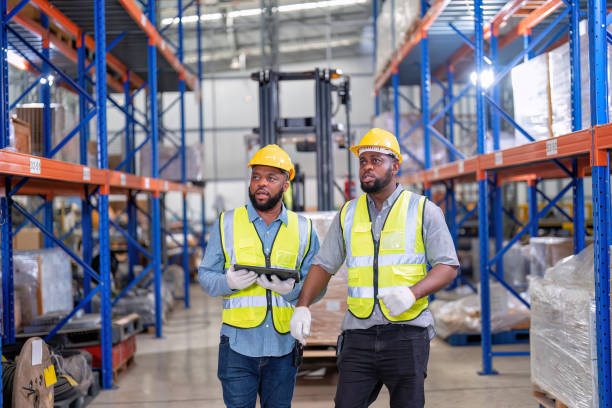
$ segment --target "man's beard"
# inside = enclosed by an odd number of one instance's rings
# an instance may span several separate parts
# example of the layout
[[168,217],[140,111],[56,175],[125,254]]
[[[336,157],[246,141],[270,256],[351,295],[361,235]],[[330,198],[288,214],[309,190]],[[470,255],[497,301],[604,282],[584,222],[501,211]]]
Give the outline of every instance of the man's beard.
[[391,167],[382,179],[376,179],[372,185],[368,186],[364,185],[363,181],[360,180],[361,185],[361,189],[366,193],[375,193],[381,190],[387,186],[392,180],[393,175]]
[[282,199],[283,193],[282,188],[276,196],[270,196],[267,201],[260,205],[256,200],[255,195],[249,189],[249,197],[252,204],[257,210],[262,211],[267,211],[275,207],[277,203]]

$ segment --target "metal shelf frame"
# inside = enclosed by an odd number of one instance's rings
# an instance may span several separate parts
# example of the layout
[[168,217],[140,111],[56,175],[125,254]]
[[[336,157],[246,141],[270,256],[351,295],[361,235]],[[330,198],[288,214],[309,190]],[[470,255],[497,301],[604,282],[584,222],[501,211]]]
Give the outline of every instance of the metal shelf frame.
[[[503,36],[499,36],[499,26],[520,8],[522,1],[510,0],[493,19],[485,23],[483,17],[483,0],[474,0],[474,37],[470,38],[451,25],[452,29],[465,44],[431,75],[428,45],[428,29],[449,3],[445,0],[436,0],[431,4],[422,0],[422,20],[395,52],[388,66],[375,80],[375,112],[380,113],[378,93],[384,86],[392,86],[396,134],[400,143],[418,127],[423,127],[424,160],[420,160],[403,148],[404,153],[422,166],[422,171],[402,176],[402,183],[422,185],[424,193],[431,198],[431,185],[446,186],[445,198],[449,228],[456,243],[459,226],[478,212],[482,331],[482,375],[497,374],[492,365],[493,357],[526,355],[530,353],[499,353],[492,350],[491,339],[489,278],[493,277],[523,303],[529,306],[504,279],[502,256],[524,235],[538,236],[539,219],[548,213],[567,192],[572,191],[573,214],[561,213],[573,222],[575,254],[585,248],[584,177],[591,174],[593,193],[593,231],[595,254],[595,276],[599,406],[609,406],[612,401],[610,381],[610,266],[609,251],[612,223],[610,196],[610,172],[609,151],[612,146],[612,124],[608,123],[607,42],[612,42],[612,34],[606,31],[612,16],[606,15],[606,0],[590,0],[585,14],[577,0],[549,0],[529,13],[519,24]],[[572,133],[546,140],[536,141],[500,106],[499,83],[518,63],[531,58],[557,43],[567,31],[570,50]],[[416,45],[420,45],[421,93],[421,121],[405,134],[399,133],[399,99],[404,97],[399,90],[398,67]],[[477,129],[477,156],[466,158],[454,145],[454,104],[474,88]],[[582,130],[579,21],[585,15],[588,21],[589,43],[591,126]],[[523,226],[502,205],[502,184],[526,181],[528,188],[529,221]],[[454,70],[457,63],[474,52],[475,84],[469,81],[457,94],[453,92]],[[500,151],[499,137],[501,117],[526,137],[529,143]],[[470,210],[458,204],[453,189],[460,183],[478,183],[478,205]],[[449,150],[450,164],[431,167],[430,140],[432,135]],[[570,179],[569,183],[553,198],[546,197],[537,185],[543,179]],[[499,50],[519,38],[523,38],[523,50],[504,66],[499,63]],[[507,245],[503,245],[502,220],[505,213],[521,227]],[[432,81],[443,88],[443,99],[432,106],[430,100]],[[486,89],[479,79],[487,66],[492,69],[494,80]],[[484,138],[488,129],[492,133],[493,151],[487,152]],[[432,126],[443,117],[446,122],[444,136]],[[489,260],[489,237],[495,238],[495,255]],[[543,196],[547,203],[544,209],[538,210],[538,195]],[[375,0],[373,13],[375,22],[379,3]],[[488,55],[484,50],[488,39]],[[445,75],[446,84],[440,80]]]
[[[100,294],[103,388],[111,388],[113,375],[111,332],[112,306],[149,272],[153,271],[155,287],[156,335],[162,337],[161,278],[161,229],[160,197],[167,192],[177,192],[183,195],[181,253],[185,278],[185,306],[189,307],[189,295],[187,193],[201,196],[202,232],[200,243],[205,248],[204,189],[186,182],[186,168],[184,100],[187,85],[195,92],[199,102],[199,140],[204,142],[202,87],[201,41],[198,34],[198,70],[194,75],[183,64],[183,45],[182,21],[179,25],[179,56],[174,55],[155,28],[155,0],[149,0],[145,16],[132,0],[119,0],[127,13],[135,19],[148,37],[148,79],[143,80],[109,53],[118,44],[126,33],[119,34],[107,45],[105,14],[106,0],[93,0],[95,35],[91,38],[59,10],[46,0],[22,0],[9,11],[7,0],[0,0],[0,45],[5,55],[9,49],[22,55],[25,61],[26,70],[36,75],[35,81],[13,101],[9,101],[9,75],[7,57],[0,60],[0,91],[2,95],[0,106],[0,149],[9,146],[9,113],[29,91],[40,85],[43,107],[43,129],[44,153],[42,157],[0,150],[0,188],[4,188],[0,200],[0,216],[2,268],[2,344],[15,342],[13,267],[13,237],[28,221],[44,233],[46,247],[58,246],[83,269],[84,296],[72,312],[48,334],[47,341],[80,309],[90,310],[91,298]],[[177,72],[181,107],[181,141],[178,147],[181,160],[181,183],[159,179],[158,147],[159,137],[157,97],[157,48]],[[83,252],[81,257],[69,249],[53,231],[52,197],[61,195],[81,197]],[[50,74],[59,77],[58,84],[78,94],[79,123],[57,146],[51,146]],[[111,300],[109,227],[117,229],[127,240],[131,282],[119,295]],[[139,244],[136,229],[136,195],[140,192],[150,194],[152,202],[151,220],[152,246],[147,250]],[[125,194],[127,198],[128,226],[127,231],[108,218],[109,194]],[[136,177],[133,156],[147,143],[151,143],[151,177]],[[124,138],[126,156],[117,169],[108,169],[108,144],[122,134]],[[80,165],[54,160],[53,156],[78,134],[79,140]],[[107,103],[125,113],[125,127],[108,139],[107,119]],[[87,143],[89,139],[89,121],[96,116],[97,168],[87,167]],[[94,246],[92,224],[93,199],[99,215],[98,245],[100,257],[99,273],[91,268]],[[46,202],[31,213],[12,199],[18,195],[41,196]],[[75,40],[76,50],[62,41],[49,30],[51,20]],[[137,277],[132,273],[139,251],[152,260]],[[148,94],[148,109],[143,114],[134,105],[134,99],[144,88]],[[22,12],[31,5],[39,9],[41,17],[40,25]],[[135,126],[141,127],[147,134],[144,142],[135,147]],[[11,215],[13,210],[22,214],[27,221],[14,228]],[[108,88],[124,93],[124,104],[115,100],[108,92]],[[23,34],[33,34],[42,44],[32,44]],[[68,63],[58,64],[51,54],[63,56]],[[189,3],[200,13],[200,0]],[[177,0],[179,11],[183,11],[182,0]],[[43,212],[43,222],[38,221],[37,214]],[[196,32],[202,33],[199,20]]]

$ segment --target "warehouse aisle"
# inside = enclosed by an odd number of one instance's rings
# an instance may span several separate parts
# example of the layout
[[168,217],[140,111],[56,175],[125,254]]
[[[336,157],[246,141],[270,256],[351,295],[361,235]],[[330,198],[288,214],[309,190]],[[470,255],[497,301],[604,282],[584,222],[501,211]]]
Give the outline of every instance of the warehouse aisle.
[[[218,335],[220,324],[220,302],[205,295],[198,285],[192,285],[192,308],[187,311],[179,306],[170,316],[164,328],[164,338],[159,340],[148,334],[138,335],[136,364],[119,377],[116,389],[102,392],[90,406],[95,407],[117,406],[123,408],[150,407],[157,408],[208,407],[212,408],[223,407],[220,384],[216,376]],[[426,383],[427,407],[449,407],[458,408],[494,406],[498,408],[524,407],[537,406],[531,392],[529,362],[528,357],[516,357],[494,360],[495,366],[502,374],[497,376],[481,377],[476,373],[480,366],[480,347],[452,348],[441,341],[435,340],[432,344],[428,379]],[[335,375],[315,380],[299,379],[294,398],[293,407],[304,408],[320,408],[333,406],[332,400],[335,392]],[[388,394],[384,389],[374,407],[388,407]],[[527,345],[503,347],[503,350],[527,350]]]

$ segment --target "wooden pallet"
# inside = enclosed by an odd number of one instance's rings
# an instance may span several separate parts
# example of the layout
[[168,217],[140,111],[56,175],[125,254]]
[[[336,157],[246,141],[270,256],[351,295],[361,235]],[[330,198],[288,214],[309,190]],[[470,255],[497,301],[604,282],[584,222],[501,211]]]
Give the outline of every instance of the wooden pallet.
[[123,373],[130,369],[135,363],[135,361],[134,356],[132,356],[118,366],[113,368],[113,381],[117,381],[118,376]]
[[567,408],[569,407],[545,391],[534,385],[533,388],[533,393],[534,397],[541,407],[546,408]]

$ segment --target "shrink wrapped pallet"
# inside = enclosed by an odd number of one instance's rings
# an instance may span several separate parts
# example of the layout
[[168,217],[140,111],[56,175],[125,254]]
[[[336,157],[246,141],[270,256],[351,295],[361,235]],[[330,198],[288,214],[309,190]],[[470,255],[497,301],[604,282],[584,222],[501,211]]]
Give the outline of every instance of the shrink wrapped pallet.
[[420,18],[420,0],[395,0],[393,8],[391,1],[384,2],[377,19],[377,44],[376,67],[376,72],[380,73],[385,69],[394,53],[405,41],[407,34],[411,33]]
[[[554,136],[564,135],[572,132],[571,82],[571,75],[569,43],[566,43],[549,52],[549,59],[550,81],[552,113],[552,130]],[[590,77],[588,43],[588,36],[586,20],[582,20],[579,25],[580,39],[581,108],[582,112],[581,129],[589,127],[591,122],[590,115]],[[608,67],[612,61],[612,47],[608,44]],[[611,76],[612,71],[608,68],[608,82],[609,90],[612,90]],[[608,110],[612,105],[612,100],[608,97]]]
[[[402,141],[402,145],[422,162],[424,162],[424,146],[422,126],[418,126],[405,140]],[[431,166],[433,167],[448,163],[448,149],[436,137],[430,134],[431,158]],[[389,112],[384,112],[374,118],[374,126],[388,131],[395,134],[394,114]],[[400,116],[400,135],[405,135],[420,119],[420,115],[416,114],[404,114]],[[410,173],[419,171],[423,169],[417,162],[403,152],[403,161],[401,167],[401,172]]]
[[14,254],[14,261],[17,272],[27,274],[38,282],[37,291],[36,293],[38,310],[36,315],[57,311],[72,310],[73,306],[72,281],[72,274],[70,260],[67,254],[59,248],[30,251],[16,251]]
[[564,258],[573,254],[573,238],[557,237],[532,237],[530,240],[530,274],[536,276],[543,276],[546,270]]
[[[341,331],[341,326],[343,318],[347,310],[347,286],[348,272],[345,262],[336,274],[330,280],[324,297],[319,301],[313,304],[310,308],[312,316],[311,331],[311,335],[308,339],[308,345],[335,345],[337,338]],[[335,211],[303,213],[300,214],[312,220],[313,228],[316,232],[320,242],[322,244],[329,228],[337,212]]]
[[566,258],[547,270],[543,277],[533,277],[530,282],[531,314],[531,330],[530,334],[531,352],[531,378],[533,383],[562,403],[575,408],[590,408],[598,406],[592,395],[596,395],[596,347],[593,306],[594,298],[593,246],[589,246],[579,254]]
[[[181,181],[181,155],[177,155],[177,151],[176,147],[164,146],[159,151],[159,178],[174,181]],[[204,168],[204,149],[203,144],[196,143],[186,147],[186,177],[187,181],[202,181]],[[140,151],[140,176],[145,177],[151,177],[151,154],[150,145],[146,144]]]
[[[481,332],[481,305],[480,294],[471,294],[459,299],[451,301],[437,300],[431,302],[430,309],[434,317],[436,332],[440,337],[445,338],[453,334],[476,334]],[[496,333],[508,330],[529,320],[529,310],[517,299],[498,283],[491,282],[490,291],[491,331]]]
[[377,32],[376,55],[376,72],[381,73],[387,66],[391,57],[393,50],[391,24],[391,2],[389,1],[383,3],[378,16],[376,26]]
[[[551,124],[551,110],[548,59],[548,55],[544,53],[532,59],[514,67],[511,74],[514,106],[514,119],[534,140],[540,140],[552,137]],[[520,131],[515,129],[515,145],[521,145],[530,142]]]

